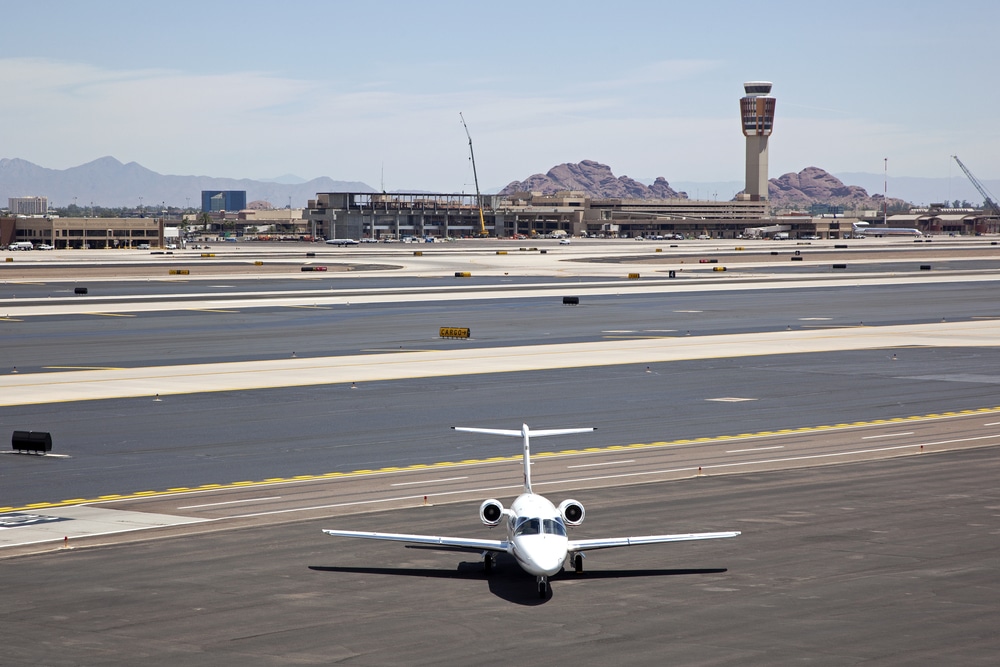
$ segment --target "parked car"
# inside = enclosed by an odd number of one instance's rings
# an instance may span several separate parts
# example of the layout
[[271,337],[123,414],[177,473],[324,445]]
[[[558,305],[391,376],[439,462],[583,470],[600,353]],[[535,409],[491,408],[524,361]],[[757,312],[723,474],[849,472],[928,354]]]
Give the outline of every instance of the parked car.
[[54,246],[47,244],[40,244],[35,248],[38,250],[54,250]]

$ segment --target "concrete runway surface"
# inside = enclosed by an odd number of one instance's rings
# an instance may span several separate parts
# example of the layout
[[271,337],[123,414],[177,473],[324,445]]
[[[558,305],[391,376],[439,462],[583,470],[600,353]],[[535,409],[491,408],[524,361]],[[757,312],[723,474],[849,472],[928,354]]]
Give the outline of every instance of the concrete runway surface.
[[578,537],[739,528],[744,534],[733,540],[630,548],[593,553],[582,576],[565,573],[554,578],[551,598],[538,600],[532,579],[506,560],[488,579],[475,555],[410,549],[398,544],[329,538],[319,531],[328,527],[466,535],[477,523],[477,503],[437,506],[146,541],[105,548],[58,550],[42,556],[7,559],[2,565],[5,606],[0,632],[4,665],[283,665],[306,664],[401,665],[481,664],[766,665],[801,663],[819,665],[994,665],[1000,646],[1000,580],[997,575],[1000,458],[992,448],[862,464],[699,479],[584,491],[573,495],[587,506],[587,521],[573,533]]

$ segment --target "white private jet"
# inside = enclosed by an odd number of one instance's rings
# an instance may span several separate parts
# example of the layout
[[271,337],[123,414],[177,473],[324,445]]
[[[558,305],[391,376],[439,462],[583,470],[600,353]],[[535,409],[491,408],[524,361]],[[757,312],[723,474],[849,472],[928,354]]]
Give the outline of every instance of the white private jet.
[[359,241],[354,239],[340,238],[336,238],[332,239],[329,239],[325,241],[326,244],[331,245],[342,246],[359,245]]
[[736,537],[739,531],[570,540],[567,534],[567,526],[578,526],[584,521],[585,509],[577,500],[566,499],[557,507],[544,497],[531,491],[529,436],[549,436],[593,432],[594,428],[531,430],[523,424],[521,430],[451,427],[456,431],[523,437],[524,490],[507,510],[497,499],[488,499],[480,505],[480,520],[487,526],[497,526],[506,518],[507,540],[497,540],[337,530],[324,530],[328,535],[394,541],[481,552],[487,574],[493,569],[497,552],[510,554],[523,570],[536,576],[539,596],[543,598],[549,593],[548,579],[570,564],[580,574],[583,566],[583,551],[658,543]]

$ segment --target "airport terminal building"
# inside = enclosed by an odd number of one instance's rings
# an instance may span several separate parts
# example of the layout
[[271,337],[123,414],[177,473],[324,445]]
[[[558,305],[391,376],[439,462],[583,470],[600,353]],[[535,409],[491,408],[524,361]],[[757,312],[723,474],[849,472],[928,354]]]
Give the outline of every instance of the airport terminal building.
[[0,219],[0,245],[5,247],[17,242],[30,242],[34,245],[50,245],[57,249],[88,249],[154,247],[162,247],[164,240],[164,224],[162,218],[67,218],[39,217],[15,217]]

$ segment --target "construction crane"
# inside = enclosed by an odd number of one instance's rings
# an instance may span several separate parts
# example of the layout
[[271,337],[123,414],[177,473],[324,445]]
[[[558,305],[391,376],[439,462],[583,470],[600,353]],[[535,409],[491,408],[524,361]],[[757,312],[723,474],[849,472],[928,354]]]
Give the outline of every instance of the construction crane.
[[992,215],[1000,215],[1000,206],[987,190],[961,161],[956,155],[952,155],[953,158],[977,190],[983,196],[985,207],[992,210]]
[[478,233],[479,237],[487,237],[488,233],[486,229],[482,203],[478,182],[478,178],[476,170],[472,140],[467,125],[464,120],[464,117],[460,111],[460,118],[468,138],[470,152],[470,156],[472,164],[476,194],[476,198],[479,217],[480,227]]

